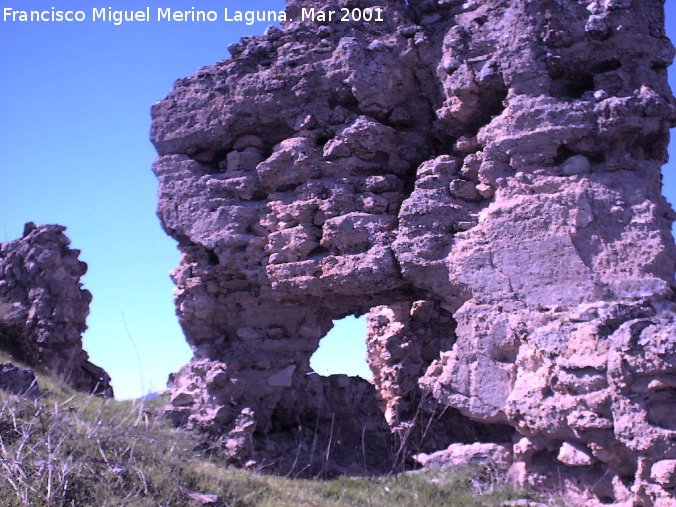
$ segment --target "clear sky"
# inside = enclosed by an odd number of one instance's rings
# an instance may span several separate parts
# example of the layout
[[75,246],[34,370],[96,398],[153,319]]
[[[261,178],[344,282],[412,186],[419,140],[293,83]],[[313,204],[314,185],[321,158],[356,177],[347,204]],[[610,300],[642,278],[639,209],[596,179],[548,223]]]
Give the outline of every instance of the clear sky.
[[[65,224],[74,247],[82,250],[81,259],[90,264],[84,283],[94,296],[84,342],[92,361],[109,371],[118,398],[130,398],[163,388],[168,374],[187,362],[191,354],[175,317],[168,271],[180,261],[174,241],[163,232],[155,215],[156,183],[150,168],[156,153],[148,139],[150,106],[168,93],[174,80],[228,56],[227,46],[242,36],[262,33],[266,26],[232,23],[180,24],[148,23],[117,26],[100,23],[4,23],[0,20],[0,242],[19,238],[25,222]],[[319,373],[342,372],[369,375],[364,360],[365,320],[349,318],[325,339],[312,364]],[[163,8],[188,9],[197,3],[199,9],[282,9],[283,0],[203,0],[199,2],[168,0],[90,2],[83,0],[25,0],[13,3],[15,9],[83,9],[111,6],[115,9]],[[672,203],[676,202],[676,163],[665,166],[665,192]],[[676,0],[666,0],[667,29],[672,39],[676,39]],[[672,71],[672,88],[676,85]],[[672,158],[676,157],[672,142]]]

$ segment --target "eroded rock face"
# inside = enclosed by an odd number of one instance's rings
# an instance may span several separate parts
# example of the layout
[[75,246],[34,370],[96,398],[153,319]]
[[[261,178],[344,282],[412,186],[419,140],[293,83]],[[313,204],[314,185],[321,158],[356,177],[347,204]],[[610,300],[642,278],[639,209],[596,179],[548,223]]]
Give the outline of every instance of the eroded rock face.
[[91,294],[81,286],[80,277],[86,273],[87,265],[78,259],[79,251],[69,248],[70,240],[64,235],[65,227],[54,225],[36,226],[29,222],[25,227],[23,237],[14,241],[0,244],[0,347],[28,365],[42,368],[57,375],[77,390],[105,396],[113,396],[110,378],[104,370],[88,361],[88,355],[82,348],[81,334],[85,331]]
[[372,308],[368,315],[367,359],[374,376],[374,383],[386,419],[393,433],[400,458],[405,459],[421,452],[433,452],[459,442],[470,444],[476,442],[511,442],[514,431],[511,426],[472,421],[450,406],[439,403],[431,394],[420,389],[418,383],[432,362],[439,357],[439,351],[450,350],[456,338],[454,331],[455,323],[450,313],[439,306],[439,302],[420,300],[412,303],[400,303]]
[[[160,184],[158,213],[167,232],[177,239],[184,258],[174,273],[178,314],[196,359],[174,377],[173,417],[214,433],[242,435],[237,420],[256,421],[241,455],[278,459],[265,448],[291,425],[287,400],[298,400],[293,417],[317,421],[358,413],[358,426],[372,412],[376,397],[323,411],[314,400],[334,399],[332,380],[309,375],[309,358],[336,318],[370,311],[369,354],[379,404],[397,436],[408,426],[421,431],[415,413],[438,414],[447,406],[454,418],[437,417],[433,438],[416,446],[427,453],[461,441],[478,426],[484,432],[476,440],[512,441],[511,476],[537,485],[551,475],[567,488],[604,501],[634,499],[652,503],[670,496],[666,467],[653,464],[675,458],[673,418],[675,355],[673,288],[676,250],[669,230],[675,214],[660,193],[660,171],[676,109],[665,75],[674,51],[663,30],[662,1],[433,1],[387,2],[382,23],[300,23],[299,9],[322,6],[321,1],[290,1],[286,11],[297,20],[231,47],[232,58],[178,81],[170,95],[154,107],[152,137],[160,155],[154,167]],[[225,382],[208,395],[208,374],[221,369]],[[373,6],[375,2],[345,0],[334,5]],[[360,463],[348,448],[344,462]],[[382,446],[392,438],[382,431]]]

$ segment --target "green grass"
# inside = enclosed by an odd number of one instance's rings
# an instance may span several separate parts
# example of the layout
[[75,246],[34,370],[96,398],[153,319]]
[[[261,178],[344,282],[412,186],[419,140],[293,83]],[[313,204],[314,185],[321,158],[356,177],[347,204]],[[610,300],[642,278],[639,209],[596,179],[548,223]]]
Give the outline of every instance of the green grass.
[[[160,415],[165,400],[158,399],[141,402],[123,402],[78,394],[48,376],[39,375],[38,382],[44,396],[37,400],[23,399],[0,391],[0,503],[4,506],[178,506],[201,505],[186,497],[186,491],[219,495],[218,505],[237,506],[481,506],[500,505],[505,500],[523,496],[505,486],[486,470],[404,474],[379,478],[357,478],[343,477],[328,481],[287,479],[229,467],[224,461],[197,449],[205,448],[198,435],[171,427]],[[476,486],[479,482],[485,494],[477,495]]]

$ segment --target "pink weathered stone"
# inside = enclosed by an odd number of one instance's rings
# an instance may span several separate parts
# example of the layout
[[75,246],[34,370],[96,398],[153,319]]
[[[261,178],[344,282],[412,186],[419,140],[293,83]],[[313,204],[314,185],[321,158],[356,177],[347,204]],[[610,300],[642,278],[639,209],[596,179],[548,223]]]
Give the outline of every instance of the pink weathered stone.
[[92,296],[81,284],[80,279],[87,271],[87,264],[77,259],[80,252],[69,247],[70,241],[64,234],[65,227],[54,225],[36,226],[29,222],[25,227],[23,238],[0,244],[0,348],[30,366],[42,368],[58,376],[77,390],[104,396],[113,396],[109,375],[101,368],[88,361],[88,354],[82,349],[82,334],[87,328],[86,321]]
[[487,443],[477,443],[473,444],[453,444],[444,450],[437,451],[429,455],[424,453],[414,456],[415,460],[427,469],[442,469],[467,465],[477,466],[481,465],[490,467],[494,469],[506,469],[512,462],[512,451],[511,446]]
[[[178,314],[196,358],[174,377],[175,390],[190,384],[198,402],[171,410],[180,422],[219,434],[231,434],[243,409],[251,409],[257,425],[247,452],[282,469],[288,465],[270,442],[303,441],[299,460],[312,474],[326,471],[315,458],[318,444],[326,450],[332,429],[375,425],[372,438],[385,448],[397,441],[392,459],[406,461],[414,451],[429,453],[475,436],[475,441],[518,442],[512,474],[535,486],[563,487],[600,500],[655,502],[672,494],[649,475],[653,462],[675,458],[672,377],[676,371],[676,323],[673,292],[676,251],[670,229],[675,215],[661,193],[661,168],[676,110],[665,72],[675,53],[664,33],[663,2],[526,1],[434,1],[387,2],[383,23],[289,23],[230,47],[233,57],[178,81],[170,95],[153,107],[152,137],[159,154],[154,169],[160,184],[158,212],[166,231],[177,240],[184,257],[173,273]],[[310,373],[309,358],[336,318],[369,312],[369,363],[374,373],[374,385],[341,377],[340,382]],[[342,439],[340,472],[366,472],[358,439]],[[587,450],[593,466],[570,466],[556,459],[562,444]],[[205,378],[215,367],[228,373],[228,382],[209,392]],[[291,0],[287,7],[290,16],[323,3],[312,0]],[[376,2],[339,0],[335,5],[374,6]],[[274,377],[293,365],[289,386]],[[217,407],[227,407],[228,417],[208,418]],[[303,428],[306,441],[290,428]]]

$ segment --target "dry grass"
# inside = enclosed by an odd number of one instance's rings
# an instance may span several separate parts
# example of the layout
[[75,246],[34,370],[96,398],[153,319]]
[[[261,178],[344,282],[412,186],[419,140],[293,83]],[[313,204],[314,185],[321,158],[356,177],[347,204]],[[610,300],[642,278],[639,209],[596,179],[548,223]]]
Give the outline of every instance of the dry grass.
[[[169,426],[159,415],[163,399],[140,402],[118,402],[74,393],[49,377],[40,374],[39,385],[45,395],[41,399],[31,401],[0,392],[0,504],[8,506],[176,506],[201,505],[190,497],[190,492],[216,495],[218,499],[213,505],[244,506],[464,506],[501,505],[504,500],[520,496],[507,488],[489,470],[480,470],[446,473],[417,473],[378,478],[354,478],[344,477],[329,481],[294,480],[263,475],[230,467],[216,456],[203,454],[198,436]],[[483,495],[478,496],[477,484],[481,484]]]

